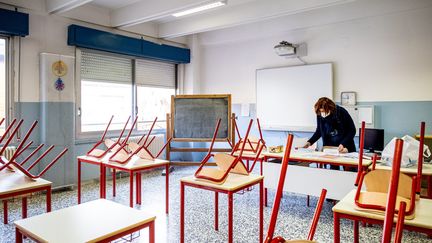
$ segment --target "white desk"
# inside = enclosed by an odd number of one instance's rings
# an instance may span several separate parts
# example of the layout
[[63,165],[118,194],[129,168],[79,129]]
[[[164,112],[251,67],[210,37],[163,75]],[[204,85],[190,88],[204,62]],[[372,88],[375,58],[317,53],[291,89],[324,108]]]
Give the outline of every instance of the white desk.
[[[141,172],[152,169],[161,167],[165,168],[167,172],[169,171],[169,161],[165,160],[158,159],[152,160],[142,159],[135,155],[128,162],[124,164],[109,161],[109,157],[113,154],[109,152],[106,156],[101,159],[94,158],[89,156],[77,156],[78,166],[78,203],[81,203],[81,164],[86,163],[98,165],[100,169],[100,198],[106,198],[106,168],[109,168],[113,170],[113,196],[117,195],[116,194],[116,178],[115,176],[116,170],[128,172],[130,176],[130,207],[133,207],[133,201],[134,173],[136,176],[136,203],[141,205]],[[165,202],[166,212],[168,215],[169,207],[169,174],[170,173],[165,173],[165,191],[166,189],[165,198]]]
[[[333,207],[334,217],[334,242],[336,243],[340,242],[340,219],[343,218],[354,220],[354,241],[358,242],[359,233],[358,230],[358,222],[361,221],[373,224],[383,224],[384,218],[384,213],[373,213],[366,210],[358,210],[354,201],[356,190],[352,190]],[[418,202],[416,202],[415,217],[413,220],[404,220],[404,229],[425,233],[432,236],[432,200],[420,198]]]
[[30,179],[17,169],[13,172],[5,169],[0,172],[0,198],[3,202],[4,214],[4,224],[7,224],[8,220],[8,207],[7,200],[10,198],[19,196],[22,197],[22,214],[23,218],[27,218],[27,194],[28,194],[40,191],[47,191],[46,198],[47,212],[51,211],[51,187],[52,183],[48,181],[41,178],[35,179],[37,180]]
[[[319,197],[322,189],[327,189],[327,198],[338,200],[342,198],[355,187],[355,181],[358,173],[350,171],[331,170],[305,166],[289,165],[284,185],[284,191],[316,196]],[[358,168],[358,159],[339,156],[328,156],[321,152],[298,152],[294,150],[290,156],[290,161],[311,163],[328,164]],[[269,188],[276,189],[278,184],[281,164],[265,162],[263,165],[263,170],[265,189]],[[265,159],[272,158],[278,158],[282,159],[284,153],[272,153],[264,152]],[[372,162],[371,160],[363,159],[362,165],[364,170],[367,169]],[[267,195],[267,189],[264,194]]]
[[103,199],[99,199],[94,201],[89,202],[63,209],[21,220],[15,221],[16,231],[16,242],[21,242],[24,235],[38,242],[61,243],[94,242],[108,242],[148,227],[150,232],[149,237],[150,242],[154,243],[154,221],[156,217],[139,210],[134,209]]
[[242,175],[231,173],[230,172],[226,180],[223,184],[217,184],[197,179],[193,176],[184,177],[180,179],[180,243],[184,243],[184,235],[185,193],[185,186],[188,186],[216,192],[215,193],[215,222],[214,224],[215,230],[218,230],[218,193],[224,193],[228,195],[228,243],[233,243],[233,194],[237,192],[257,184],[260,184],[259,213],[259,242],[263,242],[263,220],[264,216],[263,207],[263,176],[255,175]]

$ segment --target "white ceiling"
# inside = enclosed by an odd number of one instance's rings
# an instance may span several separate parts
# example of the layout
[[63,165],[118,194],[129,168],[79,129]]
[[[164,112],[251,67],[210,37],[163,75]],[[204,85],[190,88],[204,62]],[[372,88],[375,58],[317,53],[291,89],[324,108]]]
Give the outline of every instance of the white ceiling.
[[325,23],[346,21],[349,17],[344,12],[355,12],[355,18],[361,18],[370,15],[370,10],[383,9],[374,14],[386,14],[385,9],[394,9],[391,11],[400,11],[430,5],[432,1],[428,0],[327,0],[228,0],[226,6],[179,18],[174,18],[172,14],[181,11],[217,1],[218,0],[34,0],[30,1],[22,0],[0,0],[2,2],[24,8],[45,12],[104,26],[127,30],[138,34],[161,38],[173,38],[217,30],[228,29],[242,25],[247,26],[251,23],[257,23],[268,22],[269,20],[280,21],[289,16],[290,21],[288,25],[305,27],[323,24],[320,18],[313,22],[309,17],[305,20],[304,16],[317,15],[325,15]]

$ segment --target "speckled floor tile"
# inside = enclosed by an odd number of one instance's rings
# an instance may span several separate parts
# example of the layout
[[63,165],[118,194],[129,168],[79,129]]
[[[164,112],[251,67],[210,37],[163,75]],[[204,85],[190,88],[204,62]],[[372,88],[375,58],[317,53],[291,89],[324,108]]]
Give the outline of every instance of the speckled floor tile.
[[[156,170],[142,174],[142,205],[135,208],[156,214],[156,242],[160,243],[167,242],[179,242],[179,178],[195,173],[196,167],[177,167],[170,175],[170,215],[165,215],[165,179],[161,175],[161,170]],[[185,194],[186,203],[185,210],[185,242],[227,242],[227,197],[224,193],[219,195],[219,231],[214,231],[213,226],[214,221],[213,212],[214,193],[208,191],[186,187]],[[310,207],[306,207],[306,196],[297,194],[286,193],[283,197],[275,235],[281,235],[287,239],[306,238],[310,221],[313,215],[316,198],[312,198]],[[258,242],[259,194],[258,186],[251,191],[234,195],[234,242]],[[333,242],[333,230],[332,203],[325,202],[315,237],[316,241],[323,242]],[[15,241],[13,222],[21,217],[21,200],[14,200],[9,203],[9,224],[4,225],[0,222],[0,243],[9,243]],[[129,182],[128,178],[117,179],[117,196],[112,198],[111,181],[107,182],[107,198],[128,206],[129,202]],[[52,194],[52,209],[56,210],[77,204],[77,189],[72,191],[58,192]],[[365,228],[360,225],[360,242],[380,242],[382,231],[381,227],[375,226]],[[29,198],[28,209],[29,217],[40,214],[45,212],[45,195],[36,195]],[[82,190],[83,202],[97,199],[99,195],[99,183],[90,183],[83,186]],[[352,221],[341,220],[341,242],[353,242]],[[432,242],[423,234],[404,231],[403,242]],[[266,207],[264,213],[265,222],[264,227],[264,233],[266,233],[272,207]],[[140,237],[133,242],[147,242],[148,236],[147,230],[143,230]],[[269,199],[272,203],[274,196],[274,190],[269,190]],[[2,221],[3,208],[1,210],[0,220]]]

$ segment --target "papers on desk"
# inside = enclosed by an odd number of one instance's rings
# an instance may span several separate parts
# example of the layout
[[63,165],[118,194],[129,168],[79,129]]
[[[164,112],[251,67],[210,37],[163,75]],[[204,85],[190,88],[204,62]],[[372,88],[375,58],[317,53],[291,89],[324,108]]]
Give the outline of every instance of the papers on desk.
[[316,151],[312,148],[305,148],[299,147],[298,149],[297,147],[295,151],[301,153],[312,153]]

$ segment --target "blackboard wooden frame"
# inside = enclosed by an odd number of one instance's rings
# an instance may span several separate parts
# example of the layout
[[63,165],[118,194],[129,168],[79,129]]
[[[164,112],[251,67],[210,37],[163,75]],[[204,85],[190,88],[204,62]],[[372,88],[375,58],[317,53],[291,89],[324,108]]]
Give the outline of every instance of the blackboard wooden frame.
[[[212,94],[210,95],[176,95],[171,96],[171,114],[170,118],[169,130],[167,129],[169,132],[169,137],[171,137],[172,141],[185,142],[210,142],[212,139],[212,137],[204,138],[187,138],[183,137],[181,138],[175,137],[175,115],[176,101],[180,99],[222,99],[227,101],[227,114],[226,115],[228,128],[227,131],[227,137],[219,138],[216,139],[217,142],[223,142],[232,141],[234,133],[233,126],[231,119],[232,119],[231,110],[231,94]],[[211,127],[215,126],[211,123]],[[216,124],[216,119],[215,122]]]

